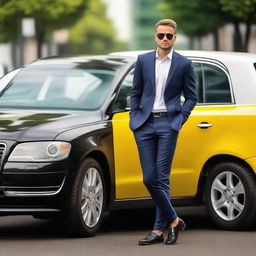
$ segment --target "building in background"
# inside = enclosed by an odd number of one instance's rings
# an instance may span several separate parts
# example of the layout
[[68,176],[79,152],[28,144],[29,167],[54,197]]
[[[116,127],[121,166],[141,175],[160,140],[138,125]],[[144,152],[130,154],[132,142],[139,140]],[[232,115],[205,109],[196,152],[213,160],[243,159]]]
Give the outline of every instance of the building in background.
[[131,41],[131,36],[132,30],[131,32],[132,26],[132,12],[131,8],[132,2],[135,0],[102,0],[102,2],[106,4],[106,7],[107,17],[111,20],[116,31],[116,40],[120,41],[127,42]]
[[161,14],[157,7],[158,1],[152,0],[132,0],[131,3],[132,25],[132,39],[130,43],[132,49],[140,50],[141,49],[151,49],[155,48],[154,35],[154,24],[162,18]]
[[[156,22],[163,18],[164,18],[158,8],[159,1],[153,0],[101,0],[106,4],[107,10],[107,15],[109,19],[111,19],[116,30],[116,39],[120,41],[126,42],[127,48],[130,50],[140,50],[153,49],[155,48],[154,35],[154,26]],[[187,37],[179,33],[175,45],[175,49],[187,49],[189,44]]]

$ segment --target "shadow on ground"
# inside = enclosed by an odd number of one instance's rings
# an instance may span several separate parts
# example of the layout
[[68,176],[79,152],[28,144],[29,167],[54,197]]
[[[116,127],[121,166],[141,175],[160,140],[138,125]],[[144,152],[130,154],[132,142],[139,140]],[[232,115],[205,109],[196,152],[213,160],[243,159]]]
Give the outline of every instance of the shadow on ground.
[[[9,216],[9,217],[0,217],[0,240],[15,240],[36,239],[45,240],[52,238],[70,239],[70,238],[64,228],[64,226],[60,221],[34,219],[32,216]],[[141,231],[147,231],[151,230],[154,221],[155,211],[154,209],[138,209],[134,210],[123,210],[105,214],[99,233],[101,234],[108,233],[112,233],[126,231],[132,231],[136,232]],[[218,229],[215,224],[211,221],[203,207],[184,207],[180,208],[176,208],[178,214],[187,224],[187,230],[209,230]]]
[[[155,209],[138,209],[136,210],[125,210],[114,212],[105,216],[104,220],[101,227],[101,232],[109,232],[126,230],[129,231],[147,230],[151,230],[154,222],[155,214]],[[187,229],[216,229],[216,227],[210,219],[207,214],[204,207],[180,207],[175,209],[178,214],[187,224]]]

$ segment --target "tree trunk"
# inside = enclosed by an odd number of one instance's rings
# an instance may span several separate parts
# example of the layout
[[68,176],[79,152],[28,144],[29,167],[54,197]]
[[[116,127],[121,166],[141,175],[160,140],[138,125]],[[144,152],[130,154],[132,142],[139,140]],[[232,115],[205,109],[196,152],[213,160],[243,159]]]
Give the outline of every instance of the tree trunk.
[[37,58],[41,58],[42,56],[42,47],[44,39],[44,35],[45,35],[44,31],[39,31],[38,29],[36,34],[37,46]]
[[215,29],[213,32],[214,45],[214,49],[215,51],[219,51],[220,50],[219,47],[219,33],[218,29]]
[[251,27],[252,23],[250,18],[249,18],[246,23],[246,30],[245,37],[242,49],[244,50],[242,51],[248,52],[249,42],[251,34]]
[[233,24],[234,26],[233,44],[233,50],[236,51],[242,51],[242,42],[241,33],[239,25],[239,21],[238,20],[234,20]]
[[20,66],[24,65],[24,38],[22,34],[21,19],[19,19],[18,28],[18,40],[19,50],[18,55],[19,53],[19,58],[17,59],[17,51],[16,54],[16,60],[19,60],[17,61],[16,61],[16,65],[17,63],[19,67]]
[[16,41],[12,41],[14,42],[11,42],[11,57],[12,65],[12,69],[15,69],[19,66],[17,62],[18,62],[17,59],[17,45]]

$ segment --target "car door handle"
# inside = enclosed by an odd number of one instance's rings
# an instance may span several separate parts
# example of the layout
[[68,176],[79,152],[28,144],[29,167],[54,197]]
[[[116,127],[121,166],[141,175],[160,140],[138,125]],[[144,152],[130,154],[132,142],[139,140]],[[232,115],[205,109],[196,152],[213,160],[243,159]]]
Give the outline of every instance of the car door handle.
[[206,129],[213,126],[211,123],[206,122],[202,122],[197,125],[199,128]]

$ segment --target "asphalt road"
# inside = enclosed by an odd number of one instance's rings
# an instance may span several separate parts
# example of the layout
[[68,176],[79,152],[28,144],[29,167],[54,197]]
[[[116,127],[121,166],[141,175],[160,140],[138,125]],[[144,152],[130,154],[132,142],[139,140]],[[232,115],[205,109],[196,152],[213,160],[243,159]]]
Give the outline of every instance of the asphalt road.
[[141,255],[152,256],[159,255],[192,256],[197,255],[208,256],[230,256],[254,256],[256,247],[256,230],[239,232],[227,231],[218,230],[216,226],[212,223],[206,214],[204,208],[176,208],[178,213],[187,223],[187,228],[185,232],[180,235],[177,245],[172,246],[168,246],[161,244],[146,246],[138,246],[137,242],[140,238],[144,237],[151,228],[153,222],[154,214],[153,210],[125,211],[105,216],[101,230],[95,237],[89,238],[70,238],[66,236],[63,230],[54,222],[47,220],[39,220],[29,216],[22,216],[0,217],[0,256],[31,256],[56,256],[54,255],[71,256],[134,256]]

